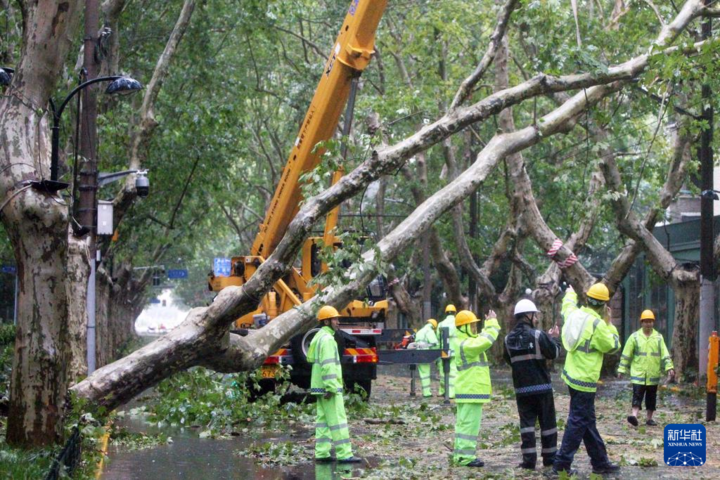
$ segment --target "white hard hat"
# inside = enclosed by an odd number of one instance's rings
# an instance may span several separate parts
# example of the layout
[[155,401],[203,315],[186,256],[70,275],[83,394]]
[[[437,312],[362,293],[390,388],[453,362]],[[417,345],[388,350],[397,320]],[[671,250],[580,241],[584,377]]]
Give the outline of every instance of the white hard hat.
[[518,316],[516,315],[527,313],[534,313],[539,311],[534,303],[530,300],[526,299],[521,299],[516,305],[514,311],[514,315]]

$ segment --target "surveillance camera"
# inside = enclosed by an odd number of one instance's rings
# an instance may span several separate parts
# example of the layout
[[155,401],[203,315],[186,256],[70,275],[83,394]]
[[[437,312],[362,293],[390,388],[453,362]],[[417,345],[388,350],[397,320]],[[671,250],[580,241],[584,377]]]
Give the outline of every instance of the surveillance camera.
[[136,190],[138,197],[147,197],[149,194],[150,183],[147,177],[147,170],[137,172],[137,175],[135,183]]

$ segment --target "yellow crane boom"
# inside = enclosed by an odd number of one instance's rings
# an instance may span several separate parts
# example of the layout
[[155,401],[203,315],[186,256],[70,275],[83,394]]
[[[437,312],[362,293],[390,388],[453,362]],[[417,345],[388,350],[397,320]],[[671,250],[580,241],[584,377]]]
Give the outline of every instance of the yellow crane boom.
[[323,153],[323,148],[314,149],[318,143],[329,140],[333,135],[338,124],[340,116],[349,96],[352,79],[360,75],[368,64],[374,51],[375,32],[386,7],[387,0],[353,0],[328,59],[323,73],[284,169],[280,180],[255,240],[252,249],[252,254],[266,258],[272,253],[285,233],[290,222],[298,212],[301,195],[299,179],[302,174],[310,171],[317,166]]
[[[301,195],[300,176],[318,166],[324,150],[317,145],[333,137],[354,82],[368,65],[374,52],[375,32],[387,5],[387,0],[353,0],[328,58],[313,98],[304,119],[249,255],[231,258],[231,273],[229,277],[217,277],[212,273],[208,280],[210,290],[217,291],[231,285],[242,285],[273,252],[286,232],[290,223],[299,210]],[[339,246],[332,229],[337,225],[339,207],[328,214],[324,236],[307,238],[302,250],[302,269],[292,268],[289,274],[274,285],[273,290],[263,297],[257,310],[239,318],[237,327],[248,327],[258,323],[258,316],[271,319],[314,296],[318,286],[308,284],[312,278],[327,268],[319,259],[319,245]],[[368,302],[354,300],[340,312],[348,320],[382,322],[388,309],[385,291],[368,295]],[[337,182],[342,175],[342,166],[333,176],[333,183]]]

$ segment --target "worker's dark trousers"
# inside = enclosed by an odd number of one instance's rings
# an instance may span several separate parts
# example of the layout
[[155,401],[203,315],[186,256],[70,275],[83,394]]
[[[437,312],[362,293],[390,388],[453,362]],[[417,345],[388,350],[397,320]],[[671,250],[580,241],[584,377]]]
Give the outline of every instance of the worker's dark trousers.
[[552,465],[557,451],[557,432],[556,415],[552,391],[542,394],[516,397],[520,421],[521,447],[523,463],[534,466],[537,461],[536,439],[535,430],[536,420],[539,420],[543,462],[545,466]]
[[554,469],[558,471],[570,469],[574,456],[582,441],[590,458],[594,469],[605,467],[609,461],[604,443],[596,427],[595,407],[594,403],[595,397],[595,392],[582,392],[569,387],[570,397],[570,409],[561,447],[555,458]]

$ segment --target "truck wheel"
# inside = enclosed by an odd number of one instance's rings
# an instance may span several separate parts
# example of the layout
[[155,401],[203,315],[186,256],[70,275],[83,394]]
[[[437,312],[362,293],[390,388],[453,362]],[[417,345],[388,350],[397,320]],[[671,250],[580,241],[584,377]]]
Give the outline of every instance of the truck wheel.
[[314,328],[302,335],[297,335],[291,339],[291,349],[294,360],[296,364],[307,365],[307,352],[312,339],[319,330],[319,328]]

